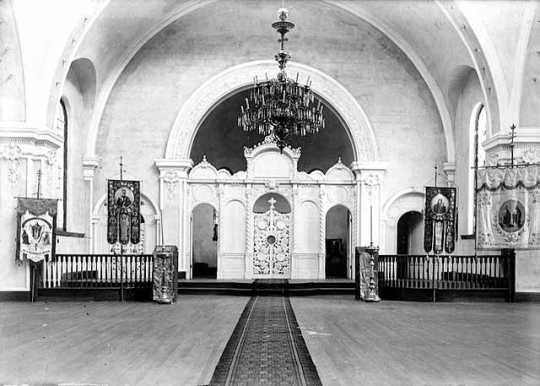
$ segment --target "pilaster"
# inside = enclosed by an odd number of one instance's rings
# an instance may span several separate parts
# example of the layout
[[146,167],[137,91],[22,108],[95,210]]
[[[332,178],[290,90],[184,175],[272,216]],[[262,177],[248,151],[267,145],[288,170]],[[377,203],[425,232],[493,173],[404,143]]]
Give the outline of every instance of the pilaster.
[[95,253],[94,233],[95,231],[94,226],[95,222],[93,218],[94,189],[94,179],[96,170],[99,166],[99,160],[95,158],[85,158],[82,163],[83,169],[83,178],[85,182],[85,187],[88,193],[88,227],[86,233],[88,236],[87,243],[87,247],[91,253]]
[[367,163],[359,163],[355,162],[350,166],[354,172],[356,177],[357,201],[357,222],[358,226],[357,233],[357,246],[367,246],[371,243],[377,246],[381,243],[380,237],[381,223],[381,187],[383,183],[386,168],[386,164],[377,162]]
[[189,214],[186,209],[187,201],[187,184],[188,172],[194,163],[189,159],[178,159],[172,160],[163,159],[159,160],[155,160],[155,164],[159,171],[159,210],[161,213],[161,224],[163,228],[163,240],[159,240],[161,244],[172,245],[177,245],[179,252],[179,271],[185,271],[189,277],[191,271],[190,267],[189,250],[189,237],[185,237],[189,232]]

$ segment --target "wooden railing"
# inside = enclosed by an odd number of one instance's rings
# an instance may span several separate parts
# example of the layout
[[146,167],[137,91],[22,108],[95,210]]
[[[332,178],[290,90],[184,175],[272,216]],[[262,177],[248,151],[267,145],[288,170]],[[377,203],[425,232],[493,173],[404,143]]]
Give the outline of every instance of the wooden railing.
[[100,287],[117,288],[121,286],[126,287],[145,287],[150,285],[152,281],[152,255],[97,255],[73,254],[67,255],[59,254],[49,261],[43,263],[42,282],[42,288],[79,288]]
[[378,261],[378,279],[380,288],[414,289],[453,289],[457,290],[478,289],[496,289],[512,291],[513,283],[513,262],[512,257],[495,255],[477,256],[442,256],[434,257],[422,255],[380,255]]

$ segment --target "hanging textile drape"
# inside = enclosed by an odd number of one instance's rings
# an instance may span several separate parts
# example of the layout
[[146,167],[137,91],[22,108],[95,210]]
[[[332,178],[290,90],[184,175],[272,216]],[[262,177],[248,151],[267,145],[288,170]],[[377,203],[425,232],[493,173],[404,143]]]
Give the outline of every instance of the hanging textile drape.
[[477,197],[477,242],[478,248],[487,249],[512,248],[517,249],[540,249],[540,166],[535,165],[525,167],[489,168],[478,171],[478,182],[476,191]]

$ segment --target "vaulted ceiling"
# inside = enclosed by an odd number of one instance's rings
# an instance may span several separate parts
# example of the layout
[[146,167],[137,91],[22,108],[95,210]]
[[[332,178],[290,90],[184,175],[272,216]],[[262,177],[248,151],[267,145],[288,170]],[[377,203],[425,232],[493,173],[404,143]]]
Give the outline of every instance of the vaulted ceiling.
[[[310,31],[302,30],[303,20],[318,16],[304,13],[308,7],[329,7],[355,15],[358,23],[368,22],[392,40],[412,61],[430,89],[436,102],[445,130],[451,130],[456,103],[453,93],[459,83],[464,81],[469,69],[474,69],[478,74],[489,109],[491,124],[496,129],[506,122],[509,108],[506,103],[516,89],[521,89],[520,71],[505,58],[508,54],[519,56],[518,50],[525,51],[537,3],[506,2],[495,11],[481,2],[467,1],[321,0],[307,2],[303,0],[287,0],[286,5],[298,27],[297,33],[309,35]],[[42,72],[49,70],[52,80],[49,89],[50,105],[57,97],[68,70],[65,64],[78,58],[87,58],[94,64],[96,76],[96,97],[94,121],[98,122],[111,90],[125,67],[143,45],[165,27],[178,19],[187,18],[196,10],[215,7],[217,3],[229,2],[238,13],[229,17],[240,42],[253,34],[253,26],[242,17],[242,7],[260,7],[261,14],[267,15],[268,25],[275,19],[275,10],[281,6],[281,1],[233,0],[103,0],[90,2],[87,7],[71,7],[66,14],[66,25],[63,29],[72,31],[68,38],[63,34],[65,45],[54,54],[52,47]],[[29,16],[20,21],[22,40],[29,34],[23,23],[31,21]],[[212,25],[198,25],[195,27],[212,33]],[[23,58],[27,65],[39,66],[26,59],[23,40]],[[259,26],[271,35],[269,25]],[[69,2],[57,0],[67,8]],[[20,9],[16,13],[21,16],[24,10]],[[15,4],[15,11],[23,6]]]

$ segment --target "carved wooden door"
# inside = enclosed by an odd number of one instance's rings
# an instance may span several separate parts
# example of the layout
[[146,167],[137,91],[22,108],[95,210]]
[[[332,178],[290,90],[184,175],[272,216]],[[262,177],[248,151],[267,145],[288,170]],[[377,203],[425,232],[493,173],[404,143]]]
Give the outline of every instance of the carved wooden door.
[[270,207],[266,213],[254,213],[254,242],[253,271],[254,277],[261,278],[290,278],[290,214],[283,214],[276,211],[274,207],[275,201],[272,197],[269,201]]

